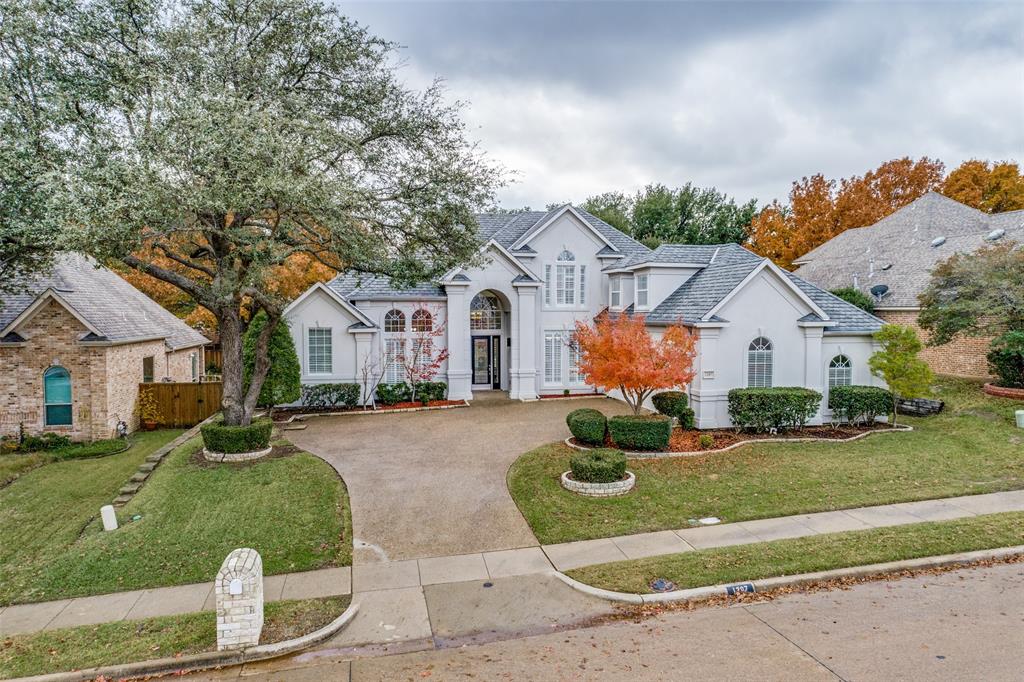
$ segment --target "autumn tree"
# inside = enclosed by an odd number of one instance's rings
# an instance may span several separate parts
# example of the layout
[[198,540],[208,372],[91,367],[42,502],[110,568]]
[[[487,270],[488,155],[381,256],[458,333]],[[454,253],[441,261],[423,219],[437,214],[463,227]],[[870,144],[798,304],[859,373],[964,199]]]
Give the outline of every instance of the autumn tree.
[[917,356],[924,346],[913,329],[905,326],[887,324],[874,334],[875,341],[880,345],[880,349],[869,358],[869,367],[872,374],[885,380],[892,395],[892,425],[896,426],[898,404],[900,399],[920,397],[927,392],[933,379],[933,374],[927,363]]
[[428,382],[434,379],[449,356],[449,352],[445,345],[447,320],[440,322],[442,310],[441,306],[430,306],[424,303],[416,303],[411,316],[411,329],[400,362],[406,379],[411,389],[411,400],[415,402],[421,382]]
[[[274,272],[299,253],[328,266],[387,275],[401,285],[436,277],[454,266],[474,259],[478,246],[474,213],[490,203],[500,175],[467,141],[458,106],[447,104],[437,83],[422,92],[409,89],[395,71],[394,48],[319,0],[238,0],[54,3],[12,0],[29,18],[0,37],[2,41],[30,40],[40,45],[39,104],[30,104],[37,118],[53,107],[67,117],[54,141],[62,150],[43,177],[52,208],[70,232],[69,243],[103,261],[113,259],[179,289],[215,316],[223,351],[223,410],[226,424],[249,424],[269,366],[267,345],[288,300],[274,282]],[[242,336],[251,319],[262,310],[268,321],[255,342],[253,371],[247,386],[242,375]]]
[[749,229],[749,242],[752,249],[783,267],[790,268],[794,260],[848,229],[871,225],[930,191],[938,189],[943,178],[943,163],[923,157],[917,161],[907,158],[891,160],[860,176],[836,180],[817,174],[793,183],[787,206],[774,201],[765,207],[753,220]]
[[668,326],[656,341],[649,331],[642,317],[602,315],[591,325],[577,321],[573,340],[580,354],[579,368],[589,384],[607,391],[618,389],[635,414],[639,414],[646,399],[659,390],[681,387],[689,384],[695,374],[692,367],[696,351],[696,336],[680,324]]
[[945,196],[988,213],[994,213],[1024,209],[1024,178],[1017,163],[1007,161],[991,163],[987,161],[973,159],[964,162],[950,173],[943,182],[939,190]]

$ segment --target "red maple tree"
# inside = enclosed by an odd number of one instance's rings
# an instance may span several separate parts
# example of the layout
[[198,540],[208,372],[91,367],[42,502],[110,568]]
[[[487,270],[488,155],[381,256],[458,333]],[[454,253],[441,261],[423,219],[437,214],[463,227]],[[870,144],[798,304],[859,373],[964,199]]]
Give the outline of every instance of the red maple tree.
[[657,341],[651,336],[642,317],[621,315],[614,318],[604,314],[592,325],[577,321],[574,339],[580,353],[579,369],[589,384],[605,390],[618,389],[635,414],[639,414],[645,400],[658,390],[682,387],[690,383],[694,375],[692,366],[696,351],[696,336],[680,324],[668,326]]

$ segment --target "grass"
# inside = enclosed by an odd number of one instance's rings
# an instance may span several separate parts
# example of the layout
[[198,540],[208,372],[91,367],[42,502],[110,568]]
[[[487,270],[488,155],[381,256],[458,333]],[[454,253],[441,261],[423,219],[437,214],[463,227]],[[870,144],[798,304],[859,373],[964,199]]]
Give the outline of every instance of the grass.
[[304,451],[239,465],[208,464],[194,457],[201,439],[193,439],[170,453],[139,492],[118,514],[122,528],[105,533],[97,517],[100,505],[107,504],[147,454],[177,433],[142,434],[131,451],[106,458],[55,463],[30,472],[0,491],[0,605],[207,581],[214,577],[225,556],[236,547],[255,547],[262,555],[265,575],[351,564],[351,526],[347,494],[342,481],[328,464]]
[[[124,621],[6,637],[0,644],[0,677],[17,677],[119,664],[211,651],[216,649],[216,615],[211,611],[133,621]],[[273,602],[266,603],[261,644],[283,641],[319,629],[339,616],[349,604],[350,596],[317,599]]]
[[1024,544],[1024,511],[973,517],[964,519],[814,536],[803,538],[734,546],[636,560],[602,564],[569,571],[570,576],[584,583],[610,590],[634,593],[650,593],[649,583],[656,578],[666,578],[676,583],[679,589],[806,573],[846,567]]
[[941,415],[924,418],[901,417],[900,422],[914,425],[915,432],[878,434],[850,443],[769,443],[748,445],[725,453],[661,460],[631,460],[628,468],[636,474],[636,489],[623,497],[602,499],[586,498],[561,489],[558,478],[567,469],[571,449],[561,443],[544,446],[521,456],[509,469],[509,490],[540,542],[546,544],[686,527],[691,519],[715,515],[728,522],[908,501],[1024,488],[1024,433],[1014,426],[1013,411],[1021,402],[985,396],[978,383],[941,377],[936,388],[947,407]]
[[125,450],[126,442],[120,439],[111,439],[85,443],[75,443],[56,449],[27,452],[13,452],[0,454],[0,489],[15,480],[21,475],[40,466],[54,462],[72,459],[100,457],[114,454]]

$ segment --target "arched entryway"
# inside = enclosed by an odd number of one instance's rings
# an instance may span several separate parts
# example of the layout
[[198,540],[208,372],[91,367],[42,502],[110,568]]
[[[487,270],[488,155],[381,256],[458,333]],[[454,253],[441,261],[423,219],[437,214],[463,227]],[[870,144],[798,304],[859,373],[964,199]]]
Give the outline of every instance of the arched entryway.
[[478,293],[471,299],[469,316],[470,336],[470,366],[472,391],[491,389],[509,390],[509,354],[510,303],[506,297],[492,290],[485,290]]

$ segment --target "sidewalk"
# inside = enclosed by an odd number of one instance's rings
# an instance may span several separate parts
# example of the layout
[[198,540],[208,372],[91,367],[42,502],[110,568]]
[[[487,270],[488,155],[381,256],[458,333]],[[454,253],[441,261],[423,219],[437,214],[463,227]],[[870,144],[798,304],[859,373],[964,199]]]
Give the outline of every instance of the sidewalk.
[[[266,601],[311,598],[353,593],[362,604],[359,621],[367,625],[384,622],[372,613],[376,604],[382,611],[417,612],[413,620],[424,626],[411,629],[430,633],[422,587],[536,575],[601,563],[813,535],[962,518],[983,514],[1024,511],[1024,490],[1020,490],[758,520],[500,551],[369,564],[265,577],[264,586]],[[214,609],[212,583],[160,588],[12,606],[0,609],[0,636],[115,621],[194,612]],[[392,630],[375,634],[371,628],[363,641],[394,642],[400,635]]]

